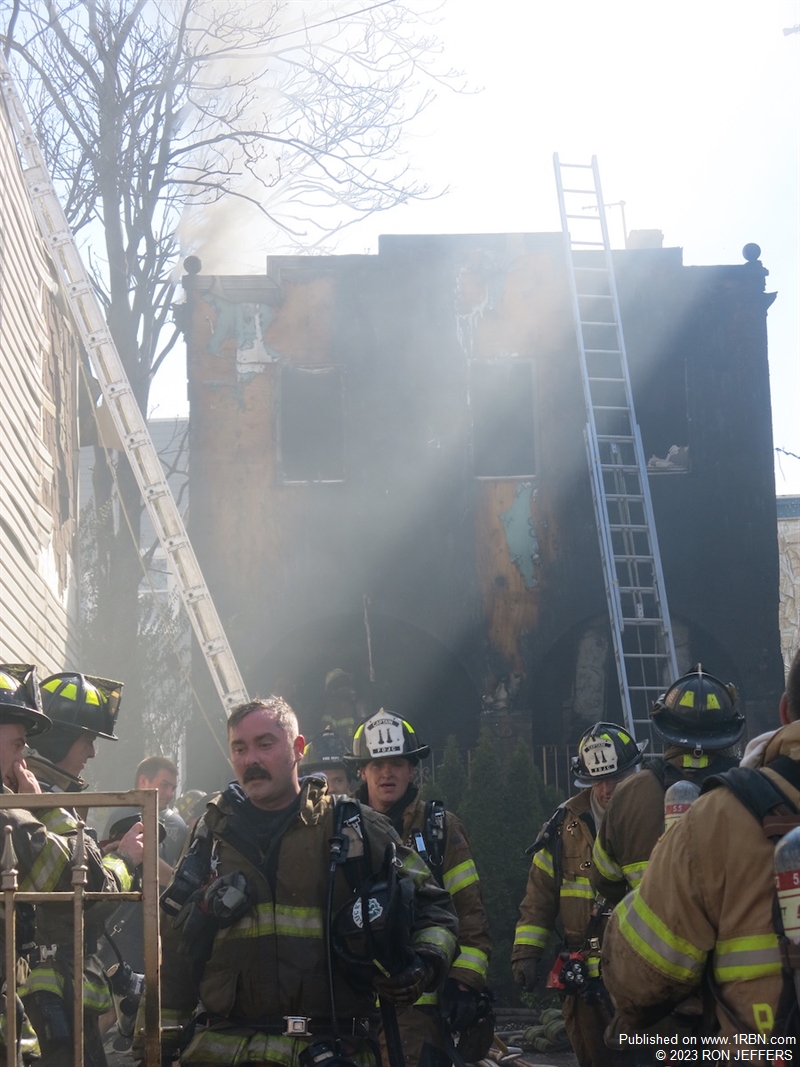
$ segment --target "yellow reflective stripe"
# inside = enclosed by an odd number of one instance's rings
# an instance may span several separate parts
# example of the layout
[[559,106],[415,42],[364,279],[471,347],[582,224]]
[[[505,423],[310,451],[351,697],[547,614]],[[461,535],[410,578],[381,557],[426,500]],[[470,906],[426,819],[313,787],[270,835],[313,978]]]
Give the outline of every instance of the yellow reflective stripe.
[[593,863],[600,874],[609,881],[621,882],[625,880],[622,869],[603,848],[598,837],[595,840],[593,851]]
[[404,873],[412,879],[414,885],[418,888],[428,882],[431,876],[430,869],[417,853],[413,851],[409,851],[408,855],[404,858],[399,870]]
[[[64,994],[64,978],[58,969],[49,964],[43,964],[35,967],[30,971],[25,982],[19,989],[20,996],[25,996],[37,992],[49,992],[61,998]],[[101,977],[85,973],[83,984],[84,1008],[93,1013],[102,1014],[111,1009],[112,1001],[108,986]]]
[[682,982],[696,984],[702,975],[706,954],[688,941],[673,934],[664,923],[645,903],[637,890],[625,898],[617,909],[620,933],[635,951],[661,973]]
[[63,836],[76,833],[77,829],[77,824],[75,819],[67,812],[62,808],[54,808],[41,811],[37,814],[39,819],[49,832]]
[[600,978],[600,956],[588,956],[586,958],[587,970],[590,977],[595,978]]
[[275,929],[277,934],[284,936],[319,938],[323,937],[323,912],[321,908],[296,907],[285,905],[275,905]]
[[257,906],[256,912],[249,912],[231,928],[218,931],[217,938],[253,938],[276,935],[320,939],[323,935],[323,916],[321,908],[297,907],[265,903]]
[[449,930],[443,927],[431,926],[415,932],[412,937],[412,944],[415,948],[426,947],[432,947],[442,954],[448,962],[452,961],[455,955],[457,944],[455,935]]
[[423,993],[414,1004],[414,1006],[434,1005],[438,1004],[439,999],[437,993]]
[[70,852],[66,841],[59,836],[46,832],[46,843],[34,861],[28,873],[21,880],[19,888],[23,891],[51,892],[55,889],[70,863]]
[[466,887],[479,881],[478,874],[474,862],[470,859],[454,867],[450,870],[444,873],[444,887],[452,896]]
[[161,1013],[162,1026],[183,1027],[192,1017],[194,1011],[187,1009],[180,1010],[173,1008],[166,1008],[162,1006]]
[[64,977],[51,966],[40,966],[32,969],[29,973],[25,981],[18,989],[19,995],[23,997],[35,992],[47,992],[52,993],[59,997],[63,997],[64,987]]
[[648,864],[649,860],[646,860],[631,864],[623,864],[621,870],[624,878],[632,888],[636,888],[641,881],[645,870]]
[[544,947],[549,937],[550,931],[549,929],[527,924],[521,924],[516,927],[514,946],[527,946]]
[[554,875],[554,867],[552,855],[548,850],[543,849],[536,853],[533,859],[533,865],[544,872],[552,878]]
[[488,955],[478,948],[461,945],[459,947],[460,951],[452,966],[456,969],[470,970],[485,978],[488,972]]
[[595,893],[590,884],[588,879],[579,876],[573,881],[563,881],[560,891],[560,895],[566,897],[576,897],[594,900]]
[[720,982],[728,982],[740,980],[749,980],[781,973],[782,969],[777,935],[773,933],[738,938],[716,942],[713,959],[713,976]]
[[[212,1029],[199,1032],[182,1056],[183,1063],[219,1064],[228,1067],[233,1063],[275,1064],[279,1067],[294,1067],[302,1050],[307,1047],[308,1041],[277,1035],[269,1035],[247,1031],[241,1033],[219,1032]],[[369,1053],[360,1054],[357,1059],[361,1064],[370,1065],[374,1062]]]
[[134,879],[125,861],[112,853],[110,853],[102,859],[103,867],[115,876],[119,885],[119,891],[123,892],[127,892],[131,891]]

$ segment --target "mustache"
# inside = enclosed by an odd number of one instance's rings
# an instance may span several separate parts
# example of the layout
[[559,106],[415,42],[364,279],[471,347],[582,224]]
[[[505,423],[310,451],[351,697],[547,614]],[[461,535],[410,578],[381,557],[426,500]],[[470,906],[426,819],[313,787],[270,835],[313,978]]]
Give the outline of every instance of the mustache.
[[243,779],[244,783],[255,780],[263,779],[266,780],[271,780],[272,776],[266,769],[257,765],[251,765],[246,768]]

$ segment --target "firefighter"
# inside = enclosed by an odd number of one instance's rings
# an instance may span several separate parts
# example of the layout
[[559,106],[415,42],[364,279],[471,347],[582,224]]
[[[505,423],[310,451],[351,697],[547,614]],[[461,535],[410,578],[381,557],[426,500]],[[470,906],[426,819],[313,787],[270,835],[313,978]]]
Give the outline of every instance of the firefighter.
[[81,792],[89,787],[81,775],[89,759],[95,758],[95,742],[98,737],[114,741],[118,740],[114,732],[120,703],[122,683],[70,672],[51,675],[41,683],[43,709],[53,722],[53,728],[30,744],[34,752],[26,761],[44,792]]
[[[562,940],[552,980],[562,991],[562,1005],[568,1035],[580,1067],[608,1067],[610,1055],[603,1042],[603,1034],[610,1012],[604,1007],[596,966],[602,917],[589,881],[593,842],[615,789],[639,767],[646,742],[636,743],[624,729],[614,724],[599,721],[583,734],[572,762],[576,785],[581,791],[558,807],[532,848],[533,858],[516,930],[512,955],[512,970],[516,981],[530,993],[537,983],[541,959],[553,931],[558,927]],[[564,969],[574,980],[565,981]]]
[[776,903],[773,844],[762,821],[750,806],[753,774],[759,786],[775,784],[784,830],[790,818],[790,807],[800,808],[800,651],[794,657],[779,708],[780,727],[761,753],[758,770],[738,769],[706,782],[702,794],[658,844],[638,888],[619,905],[610,920],[603,949],[603,974],[618,1012],[618,1030],[629,1035],[655,1022],[702,986],[719,1030],[729,1043],[733,1034],[762,1036],[749,1040],[769,1044],[772,1036],[781,1034],[790,1007],[797,1008],[790,967],[782,973],[778,936],[773,921]]
[[[355,796],[388,818],[404,843],[423,857],[439,883],[452,895],[459,921],[459,951],[440,996],[431,993],[397,1013],[407,1064],[431,1067],[451,1062],[447,1047],[451,1042],[450,1033],[468,1034],[487,1013],[485,999],[481,997],[486,985],[491,940],[478,877],[463,825],[451,812],[445,812],[439,801],[424,802],[414,781],[418,762],[430,753],[429,746],[420,743],[411,724],[391,711],[381,709],[361,723],[355,731],[349,763],[358,768],[362,783]],[[462,1048],[462,1058],[479,1059],[485,1052],[465,1057]]]
[[738,764],[733,749],[744,731],[744,718],[738,709],[736,688],[706,673],[699,663],[692,671],[678,679],[655,701],[651,716],[652,725],[666,744],[664,756],[648,761],[640,774],[625,782],[612,796],[595,841],[590,880],[595,891],[613,905],[640,882],[652,851],[664,828],[664,793],[669,786],[682,779],[700,784],[710,775],[720,773]]
[[349,770],[344,758],[348,753],[347,745],[334,731],[332,725],[327,725],[323,732],[308,742],[299,765],[299,774],[304,775],[314,773],[323,774],[328,783],[328,791],[332,794],[351,794],[351,786]]
[[[41,813],[41,822],[23,809],[4,809],[0,818],[0,824],[12,826],[20,891],[70,891],[77,826],[63,809],[52,809]],[[42,789],[23,758],[26,739],[37,739],[51,726],[51,720],[43,714],[35,667],[3,664],[0,668],[0,766],[5,792],[40,793]],[[20,987],[26,1008],[42,1046],[40,1064],[45,1067],[57,1064],[66,1067],[73,1063],[71,1036],[72,1000],[70,995],[68,1017],[64,1017],[64,984],[57,976],[47,989],[40,989],[30,995],[31,976]],[[105,859],[89,836],[84,841],[89,891],[130,891],[142,853],[142,826],[140,822],[122,839],[118,853]],[[17,905],[19,912],[19,939],[23,944],[22,978],[29,965],[35,969],[43,958],[42,945],[34,943],[30,905]],[[96,1048],[87,1034],[87,1064],[105,1064],[102,1045]],[[65,944],[71,941],[72,920],[70,907],[68,935],[63,926],[59,930]],[[62,833],[54,833],[49,826],[58,826]],[[49,953],[57,953],[56,946],[47,946]],[[52,909],[54,905],[44,905],[42,909]],[[90,988],[84,992],[91,997]]]
[[[374,1063],[367,1026],[376,991],[388,1002],[406,1004],[440,984],[456,952],[457,920],[450,900],[415,853],[403,847],[385,820],[350,798],[330,796],[324,779],[309,775],[299,782],[297,768],[305,746],[293,711],[285,701],[275,696],[243,704],[232,711],[227,723],[230,759],[237,780],[210,802],[163,898],[162,1018],[165,1028],[164,1057],[169,1058],[170,1042],[182,1045],[181,1062],[196,1065],[336,1065]],[[368,936],[370,953],[355,967],[338,955]]]
[[[36,751],[27,764],[36,775],[44,792],[78,793],[88,788],[80,773],[95,754],[94,743],[97,737],[117,740],[114,732],[120,704],[122,683],[67,671],[46,678],[41,685],[43,706],[54,725],[51,730],[31,742]],[[72,930],[67,907],[39,909],[36,925],[36,947],[29,975],[21,990],[22,999],[39,1035],[44,1065],[68,1064],[72,1057]],[[97,952],[103,922],[111,909],[106,904],[87,913],[86,926],[84,985],[86,1063],[104,1064],[100,1018],[114,1009],[109,985]],[[50,830],[68,837],[75,834],[79,813],[73,808],[54,808],[44,816]]]

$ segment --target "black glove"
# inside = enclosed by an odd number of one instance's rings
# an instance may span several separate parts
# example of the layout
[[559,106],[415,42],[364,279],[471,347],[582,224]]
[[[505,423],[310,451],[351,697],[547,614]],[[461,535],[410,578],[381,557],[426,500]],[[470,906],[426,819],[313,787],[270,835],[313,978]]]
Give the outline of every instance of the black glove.
[[512,962],[512,971],[514,979],[525,991],[530,992],[535,988],[538,979],[539,965],[539,958],[527,958]]
[[219,928],[229,927],[244,915],[249,905],[249,890],[245,876],[240,872],[234,872],[216,879],[209,886],[198,892],[200,911],[214,920]]
[[480,997],[479,991],[470,988],[462,989],[457,981],[449,977],[446,981],[440,999],[441,1014],[449,1029],[453,1033],[463,1033],[475,1025],[479,1019],[478,1008]]
[[395,974],[387,976],[380,976],[374,979],[374,987],[380,997],[396,1005],[403,1006],[413,1005],[433,982],[433,970],[428,960],[415,953],[411,953],[411,960],[402,970]]

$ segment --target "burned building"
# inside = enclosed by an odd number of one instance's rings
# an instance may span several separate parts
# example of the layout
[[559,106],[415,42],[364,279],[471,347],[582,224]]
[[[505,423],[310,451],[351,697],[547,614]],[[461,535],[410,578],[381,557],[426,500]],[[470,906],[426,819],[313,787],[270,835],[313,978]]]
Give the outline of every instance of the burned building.
[[[307,734],[324,720],[345,724],[381,703],[407,715],[437,747],[451,732],[472,744],[483,720],[501,735],[522,732],[537,744],[567,744],[596,719],[621,717],[583,433],[586,417],[562,236],[546,234],[383,237],[377,256],[270,257],[264,277],[186,277],[189,396],[191,404],[191,536],[250,692],[281,692],[296,706]],[[635,404],[646,456],[680,666],[696,662],[739,686],[752,733],[772,724],[783,683],[778,629],[778,564],[766,331],[765,272],[756,258],[735,266],[684,267],[680,248],[640,248],[614,253]]]

